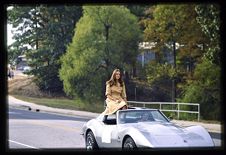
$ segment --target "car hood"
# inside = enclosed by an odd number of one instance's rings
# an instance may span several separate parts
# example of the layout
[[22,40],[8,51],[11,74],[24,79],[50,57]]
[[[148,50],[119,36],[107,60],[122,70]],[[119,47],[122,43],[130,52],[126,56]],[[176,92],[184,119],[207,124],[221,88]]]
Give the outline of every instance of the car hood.
[[147,132],[151,132],[154,135],[170,135],[179,134],[184,132],[183,128],[180,127],[170,123],[154,122],[155,123],[149,122],[141,122],[137,123],[134,127],[141,131]]
[[212,146],[212,143],[210,144],[201,136],[195,133],[189,132],[183,128],[169,122],[140,122],[136,124],[131,125],[135,128],[141,132],[144,136],[152,145],[152,147],[197,147],[208,146]]

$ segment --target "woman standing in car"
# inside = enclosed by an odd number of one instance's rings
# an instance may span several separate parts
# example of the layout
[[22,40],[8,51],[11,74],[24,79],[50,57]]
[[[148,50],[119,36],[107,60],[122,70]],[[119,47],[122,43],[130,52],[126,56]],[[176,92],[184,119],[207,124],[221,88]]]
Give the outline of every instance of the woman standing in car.
[[111,78],[106,83],[106,92],[105,94],[107,98],[106,97],[106,102],[107,106],[105,110],[102,114],[107,115],[109,115],[115,113],[117,110],[122,109],[127,109],[127,99],[126,94],[125,83],[123,82],[121,74],[119,69],[115,69],[112,74]]

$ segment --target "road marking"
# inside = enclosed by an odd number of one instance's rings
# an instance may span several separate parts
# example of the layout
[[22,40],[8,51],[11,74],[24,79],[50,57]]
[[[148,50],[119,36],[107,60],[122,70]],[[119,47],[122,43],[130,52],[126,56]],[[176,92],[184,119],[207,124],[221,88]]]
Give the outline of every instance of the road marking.
[[29,145],[28,145],[18,142],[12,140],[8,140],[13,143],[14,143],[25,146],[31,148],[36,149],[40,149]]
[[[16,123],[23,123],[23,125],[26,121],[27,124],[30,124],[43,126],[50,127],[55,129],[59,128],[57,129],[61,129],[69,131],[74,131],[72,132],[76,131],[79,132],[77,131],[81,131],[82,126],[80,127],[70,127],[57,123],[55,123],[47,121],[48,122],[44,121],[40,121],[40,120],[35,121],[25,120],[21,121],[21,122],[17,120]],[[74,120],[73,123],[75,122]]]
[[8,114],[22,114],[18,112],[13,112],[9,111]]
[[70,131],[80,131],[81,129],[82,128],[72,127],[68,127],[61,124],[49,122],[43,122],[45,121],[37,122],[39,121],[35,122],[29,122],[29,123],[37,125],[40,125],[53,128],[56,129],[56,128],[65,130]]

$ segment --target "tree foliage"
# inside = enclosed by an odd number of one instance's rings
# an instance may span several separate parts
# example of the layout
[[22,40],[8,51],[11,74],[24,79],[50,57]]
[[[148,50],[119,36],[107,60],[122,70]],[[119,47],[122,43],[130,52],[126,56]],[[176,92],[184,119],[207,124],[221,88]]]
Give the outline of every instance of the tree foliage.
[[210,40],[210,44],[208,45],[207,50],[205,54],[205,58],[206,57],[214,63],[219,65],[220,63],[220,23],[221,25],[220,18],[220,9],[219,5],[215,4],[203,5],[205,4],[199,4],[201,5],[197,5],[195,9],[198,15],[197,20],[201,27],[203,32],[205,33]]
[[181,101],[191,103],[199,103],[201,108],[201,116],[205,119],[211,119],[220,120],[220,102],[221,104],[220,97],[220,76],[221,70],[219,66],[210,62],[208,59],[203,59],[202,63],[198,64],[195,70],[194,76],[194,80],[188,82],[184,89],[183,96]]
[[83,97],[87,99],[95,97],[97,99],[103,97],[106,82],[110,76],[114,68],[119,68],[123,71],[126,65],[134,64],[136,59],[137,54],[138,42],[140,35],[136,17],[130,13],[128,9],[122,6],[116,6],[112,5],[110,6],[83,6],[83,16],[76,25],[76,28],[72,43],[67,48],[67,53],[61,58],[62,65],[60,71],[60,77],[64,84],[64,89],[67,94],[80,97]]
[[[219,31],[220,24],[219,17],[219,6],[210,4],[196,5],[191,5],[184,4],[180,5],[157,5],[150,8],[149,9],[150,18],[146,19],[144,22],[146,28],[144,32],[145,40],[151,42],[155,42],[157,46],[152,50],[156,51],[157,57],[157,62],[147,65],[146,70],[148,82],[155,88],[157,83],[158,87],[171,89],[170,82],[166,84],[167,79],[172,79],[176,77],[178,83],[177,92],[179,92],[178,101],[187,102],[192,103],[190,102],[200,103],[201,107],[201,115],[203,119],[219,119],[220,107],[219,109],[220,99],[220,71],[219,62],[220,64],[219,53],[220,50],[219,41],[220,36]],[[171,66],[164,61],[164,49],[170,49],[169,52],[173,52],[172,43],[175,42],[182,46],[176,46],[176,68],[173,69]],[[162,89],[161,91],[170,94],[170,91],[166,91]]]
[[194,73],[194,77],[192,79],[188,80],[186,84],[183,89],[182,101],[187,102],[195,102],[200,103],[201,107],[201,116],[205,119],[215,119],[220,120],[220,108],[221,104],[220,91],[220,75],[221,71],[220,66],[220,27],[219,6],[215,4],[203,4],[195,6],[195,9],[198,15],[196,19],[200,25],[201,28],[209,40],[204,48],[204,52],[202,56],[203,60],[197,66]]
[[188,58],[200,59],[202,54],[201,50],[198,46],[198,44],[205,44],[206,38],[202,32],[200,27],[196,20],[195,5],[181,4],[179,5],[158,5],[153,7],[152,11],[148,11],[152,14],[152,18],[144,20],[145,25],[146,29],[145,28],[144,34],[145,40],[151,42],[155,42],[156,44],[154,50],[158,53],[156,53],[160,63],[162,58],[162,54],[161,53],[166,46],[172,50],[169,51],[173,52],[173,43],[176,42],[176,61],[179,65],[183,65],[184,62],[182,60],[187,57]]
[[13,44],[9,45],[8,50],[8,58],[9,62],[16,62],[19,55],[24,55],[26,51],[30,51],[29,50],[28,46],[32,44],[32,34],[34,34],[34,30],[30,29],[33,27],[34,17],[33,19],[34,13],[33,8],[34,10],[35,6],[22,6],[14,5],[9,7],[11,7],[11,9],[8,9],[7,14],[7,22],[8,24],[12,24],[12,26],[14,29],[15,30],[11,30],[13,34],[13,38],[15,41]]
[[81,16],[81,6],[68,6],[64,5],[56,6],[36,5],[32,6],[21,6],[15,5],[12,10],[8,11],[8,22],[12,24],[17,29],[13,38],[17,41],[11,46],[19,48],[25,47],[31,47],[26,50],[20,50],[19,55],[26,54],[29,60],[29,65],[34,69],[29,73],[35,75],[36,82],[40,89],[52,92],[62,91],[63,85],[59,78],[58,73],[60,65],[59,59],[61,55],[65,53],[67,44],[71,42],[74,28],[75,24]]
[[[136,59],[139,52],[138,47],[138,43],[144,41],[155,43],[155,47],[150,50],[155,52],[155,60],[144,66],[140,67],[139,73],[143,75],[142,81],[137,80],[145,85],[144,87],[138,87],[144,90],[139,92],[144,98],[145,94],[145,90],[155,94],[154,101],[169,101],[172,93],[172,82],[174,79],[177,83],[177,101],[188,102],[196,102],[201,104],[201,116],[205,119],[219,119],[220,105],[220,52],[220,7],[216,4],[159,4],[157,5],[116,5],[82,6],[57,5],[53,6],[43,5],[13,5],[13,8],[7,11],[8,15],[7,21],[15,27],[14,36],[15,42],[8,49],[8,54],[9,62],[13,62],[20,55],[26,54],[29,60],[29,65],[33,67],[31,74],[35,75],[37,83],[40,89],[55,92],[64,90],[68,96],[82,97],[90,101],[96,100],[104,96],[105,86],[105,82],[109,79],[113,69],[118,67],[122,72],[127,71],[139,64]],[[172,60],[166,59],[166,55],[170,55]],[[128,93],[134,93],[132,86]]]
[[[154,80],[165,79],[160,77],[167,77],[172,80],[173,85],[168,84],[175,88],[174,91],[177,92],[177,85],[176,83],[184,80],[184,74],[188,74],[192,73],[194,68],[194,64],[200,60],[202,56],[202,49],[197,45],[204,45],[207,39],[205,36],[196,20],[195,5],[191,5],[185,4],[176,5],[172,4],[173,5],[160,5],[152,6],[147,12],[150,16],[150,18],[144,20],[143,22],[145,26],[144,35],[146,41],[155,43],[153,50],[156,54],[156,60],[157,62],[155,72],[153,72],[153,66],[149,65],[150,69],[147,69],[147,75],[149,83],[151,78],[154,83]],[[172,60],[170,61],[164,58],[167,52],[170,56]],[[163,71],[167,64],[168,68],[167,72]],[[173,67],[174,72],[169,66],[170,62]],[[172,96],[172,100],[174,100],[175,96]],[[156,71],[161,74],[155,74]],[[181,94],[177,94],[178,97]],[[199,35],[196,34],[199,33]]]
[[178,76],[177,74],[178,74],[175,68],[172,67],[172,65],[166,63],[162,64],[154,62],[150,62],[147,67],[146,72],[148,73],[147,78],[149,84],[151,84],[155,81],[161,78],[162,77],[166,77],[171,80],[172,79]]

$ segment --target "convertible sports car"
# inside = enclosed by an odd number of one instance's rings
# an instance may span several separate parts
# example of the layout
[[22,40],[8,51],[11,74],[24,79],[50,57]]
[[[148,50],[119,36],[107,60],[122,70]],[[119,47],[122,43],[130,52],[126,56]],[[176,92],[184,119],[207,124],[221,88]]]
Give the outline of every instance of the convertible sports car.
[[96,119],[92,119],[85,123],[82,129],[82,134],[85,139],[86,149],[91,150],[102,148],[114,148],[127,149],[150,148],[176,148],[199,147],[214,147],[214,143],[208,132],[201,126],[191,126],[184,128],[172,123],[162,112],[157,109],[152,109],[133,107],[135,108],[124,110],[119,110],[116,114],[105,116],[100,114]]

